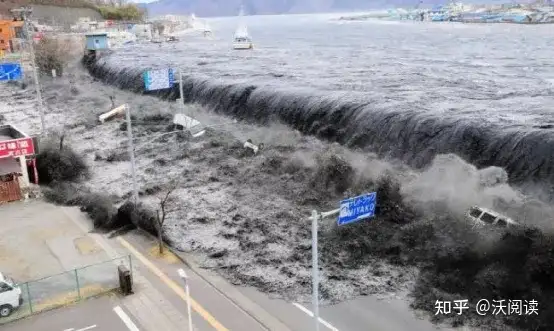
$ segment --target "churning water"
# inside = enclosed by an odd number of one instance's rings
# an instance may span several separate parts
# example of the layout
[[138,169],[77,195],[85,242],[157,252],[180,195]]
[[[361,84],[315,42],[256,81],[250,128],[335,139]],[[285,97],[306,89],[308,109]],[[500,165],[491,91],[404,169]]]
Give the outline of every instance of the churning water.
[[[474,24],[370,21],[344,23],[326,15],[250,16],[245,18],[255,46],[253,51],[232,51],[232,35],[238,23],[238,18],[223,18],[209,21],[215,35],[210,39],[197,34],[184,35],[176,44],[147,44],[130,46],[103,57],[89,68],[94,75],[119,86],[142,92],[141,71],[149,67],[179,67],[183,70],[186,101],[195,101],[240,118],[264,122],[278,119],[305,133],[404,160],[414,166],[424,166],[437,154],[454,152],[477,166],[497,165],[506,168],[514,183],[533,182],[554,183],[554,118],[552,111],[554,92],[554,34],[549,27],[505,24],[488,25]],[[162,96],[176,97],[175,90]]]

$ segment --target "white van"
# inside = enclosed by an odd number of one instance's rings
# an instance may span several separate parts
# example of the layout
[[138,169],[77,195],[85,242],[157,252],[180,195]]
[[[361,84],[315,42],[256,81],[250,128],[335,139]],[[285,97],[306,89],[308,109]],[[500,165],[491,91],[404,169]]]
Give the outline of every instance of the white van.
[[19,286],[9,277],[5,275],[0,272],[0,317],[6,317],[10,315],[13,310],[17,308],[22,304],[23,300],[22,296],[22,292]]
[[487,224],[505,228],[510,227],[519,226],[520,224],[510,218],[500,214],[492,210],[477,206],[472,206],[468,211],[466,216],[477,225],[483,225]]

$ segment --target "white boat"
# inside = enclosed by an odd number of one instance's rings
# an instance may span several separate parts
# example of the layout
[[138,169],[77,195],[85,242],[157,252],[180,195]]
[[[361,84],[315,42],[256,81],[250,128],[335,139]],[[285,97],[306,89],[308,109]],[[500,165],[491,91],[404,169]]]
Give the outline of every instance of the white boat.
[[251,37],[249,36],[247,27],[242,20],[243,12],[242,6],[239,14],[240,22],[238,27],[234,34],[233,43],[233,48],[237,50],[253,49],[253,43]]
[[204,37],[209,37],[213,35],[211,28],[207,22],[203,24],[203,33]]

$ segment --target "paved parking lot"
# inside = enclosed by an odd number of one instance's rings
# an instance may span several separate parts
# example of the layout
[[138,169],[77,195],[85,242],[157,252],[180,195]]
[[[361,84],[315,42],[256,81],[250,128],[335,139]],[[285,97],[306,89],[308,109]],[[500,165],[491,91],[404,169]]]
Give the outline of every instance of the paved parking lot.
[[89,299],[78,304],[64,308],[54,310],[30,317],[26,319],[2,326],[2,331],[29,331],[31,330],[52,331],[138,331],[142,329],[119,304],[119,300],[114,297],[104,297]]
[[[117,268],[114,262],[109,263],[110,258],[107,254],[87,232],[88,228],[83,228],[70,218],[63,208],[37,200],[0,205],[0,219],[2,223],[0,227],[0,272],[10,277],[21,286],[24,304],[8,318],[0,319],[0,324],[4,324],[9,320],[70,303],[82,298],[105,292],[118,286]],[[118,258],[116,262],[129,262]]]
[[56,274],[83,266],[100,262],[108,259],[107,255],[91,240],[86,235],[59,207],[37,200],[31,200],[27,202],[17,202],[0,205],[0,261],[1,271],[20,283]]

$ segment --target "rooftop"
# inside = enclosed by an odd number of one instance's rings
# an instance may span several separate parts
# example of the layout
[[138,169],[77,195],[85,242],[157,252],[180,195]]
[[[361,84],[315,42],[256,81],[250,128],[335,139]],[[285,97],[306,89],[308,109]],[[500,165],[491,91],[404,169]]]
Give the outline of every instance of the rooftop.
[[4,141],[9,140],[22,138],[26,137],[30,137],[28,135],[14,126],[10,125],[0,125],[0,141]]

